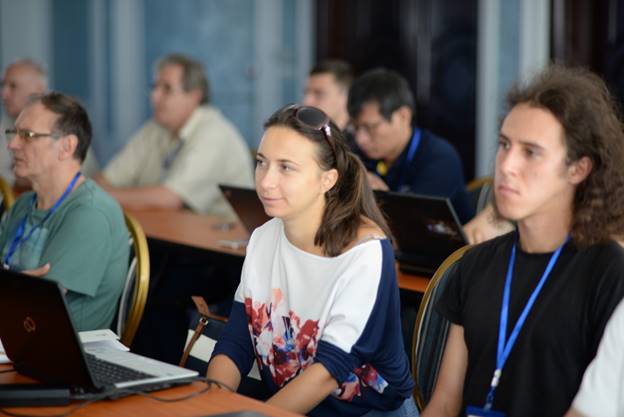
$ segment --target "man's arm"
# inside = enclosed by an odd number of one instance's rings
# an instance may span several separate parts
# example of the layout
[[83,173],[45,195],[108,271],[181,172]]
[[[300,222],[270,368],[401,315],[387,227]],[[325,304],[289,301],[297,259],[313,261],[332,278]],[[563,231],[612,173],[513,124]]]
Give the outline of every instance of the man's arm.
[[465,376],[468,362],[468,352],[465,344],[463,327],[452,323],[450,329],[438,378],[432,397],[421,415],[423,417],[443,416],[448,417],[454,417],[459,414],[462,402],[463,389]]
[[573,408],[571,408],[565,415],[564,417],[585,417],[585,416]]
[[184,203],[180,196],[165,186],[161,185],[138,187],[114,187],[102,174],[98,174],[94,179],[99,185],[116,199],[124,208],[135,209],[142,209],[157,208],[177,210],[183,207]]
[[373,172],[367,171],[367,180],[370,187],[374,190],[388,191],[389,189],[388,185],[384,182],[382,178]]

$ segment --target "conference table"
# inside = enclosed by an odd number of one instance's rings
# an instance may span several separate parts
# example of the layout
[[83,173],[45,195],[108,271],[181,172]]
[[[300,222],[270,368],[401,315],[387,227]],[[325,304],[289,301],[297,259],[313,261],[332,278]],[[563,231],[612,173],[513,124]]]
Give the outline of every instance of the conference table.
[[[130,417],[142,417],[146,416],[157,417],[191,417],[206,416],[239,411],[255,411],[267,416],[276,417],[294,417],[298,415],[235,393],[220,388],[212,388],[192,398],[174,402],[161,402],[150,398],[137,395],[133,395],[113,400],[103,400],[89,404],[72,412],[71,416],[107,417],[111,416]],[[80,402],[74,402],[66,406],[42,407],[18,407],[6,408],[12,412],[32,416],[39,416],[43,417],[64,413],[81,404]],[[191,384],[155,392],[151,394],[163,398],[179,398],[200,391],[206,387],[205,383],[195,382]],[[0,365],[0,380],[0,384],[23,383],[36,383],[36,381],[13,372],[1,373],[4,370],[10,369],[10,365]]]
[[[239,222],[233,222],[225,223],[218,218],[206,215],[202,215],[183,210],[179,211],[163,210],[126,210],[126,212],[136,218],[143,228],[148,239],[199,249],[228,256],[237,256],[241,258],[245,256],[245,242],[249,238],[249,234]],[[405,273],[397,269],[399,288],[405,291],[424,293],[429,281],[429,277],[418,276]]]

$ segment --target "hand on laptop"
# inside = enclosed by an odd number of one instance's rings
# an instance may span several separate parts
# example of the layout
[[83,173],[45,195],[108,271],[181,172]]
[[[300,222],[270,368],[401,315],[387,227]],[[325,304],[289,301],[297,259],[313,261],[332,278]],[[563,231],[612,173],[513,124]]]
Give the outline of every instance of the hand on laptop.
[[22,273],[32,276],[37,277],[42,277],[46,275],[50,270],[51,267],[49,263],[47,263],[44,265],[34,269],[26,270],[22,271]]
[[464,227],[464,231],[470,244],[477,244],[501,235],[513,230],[514,226],[509,222],[505,220],[497,218],[494,212],[493,206],[490,203],[469,222]]
[[367,178],[369,186],[374,190],[377,190],[388,191],[389,189],[388,185],[377,175],[376,174],[369,171],[367,171]]

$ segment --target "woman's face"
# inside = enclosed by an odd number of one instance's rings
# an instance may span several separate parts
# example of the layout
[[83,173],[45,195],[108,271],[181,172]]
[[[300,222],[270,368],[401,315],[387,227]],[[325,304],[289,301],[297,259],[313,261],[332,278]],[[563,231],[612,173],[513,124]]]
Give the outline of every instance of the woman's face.
[[312,221],[321,217],[325,206],[325,199],[324,195],[335,183],[337,179],[337,173],[335,169],[324,171],[319,165],[317,159],[318,145],[294,130],[284,126],[274,126],[267,129],[258,148],[255,173],[256,191],[263,205],[267,215],[285,220],[304,220],[308,219]]

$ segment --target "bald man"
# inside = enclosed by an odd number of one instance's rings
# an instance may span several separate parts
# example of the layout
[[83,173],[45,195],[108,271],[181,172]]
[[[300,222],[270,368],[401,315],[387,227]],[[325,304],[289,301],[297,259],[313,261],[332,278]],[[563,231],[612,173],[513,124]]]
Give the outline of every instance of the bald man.
[[[2,97],[3,111],[0,121],[0,137],[5,138],[5,130],[14,128],[15,120],[26,105],[31,96],[45,93],[48,89],[47,73],[43,66],[35,61],[27,58],[17,60],[7,66],[0,84]],[[12,185],[15,180],[12,165],[12,157],[5,143],[0,149],[0,175]],[[82,168],[82,173],[89,177],[98,171],[98,165],[90,148]]]

